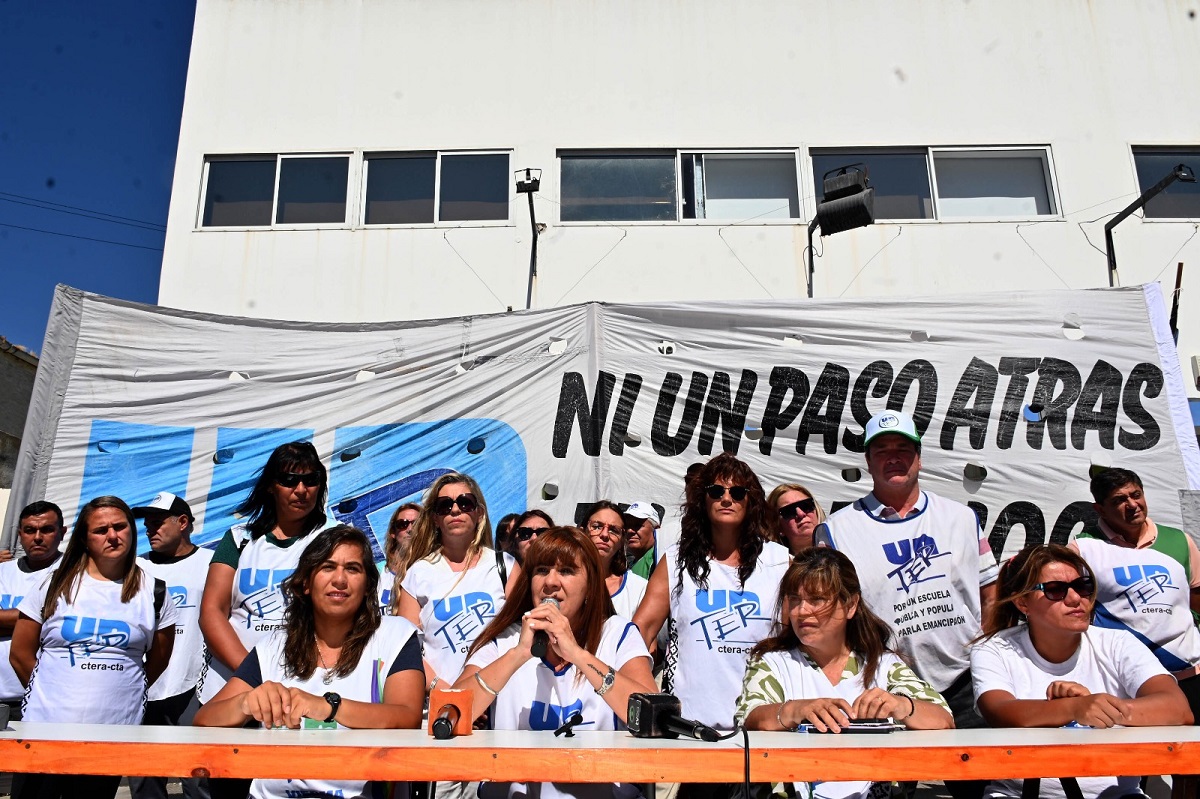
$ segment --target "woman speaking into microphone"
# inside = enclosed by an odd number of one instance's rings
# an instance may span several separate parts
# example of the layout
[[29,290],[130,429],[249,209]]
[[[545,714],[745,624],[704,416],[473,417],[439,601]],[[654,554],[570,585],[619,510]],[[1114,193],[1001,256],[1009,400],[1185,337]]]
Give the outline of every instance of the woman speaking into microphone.
[[[600,554],[587,534],[575,527],[558,527],[538,536],[528,551],[521,575],[504,607],[473,643],[465,667],[455,687],[473,691],[473,715],[478,719],[491,705],[493,729],[554,730],[579,713],[579,731],[623,729],[630,694],[655,691],[649,654],[636,628],[628,619],[615,615],[601,567]],[[480,788],[483,799],[521,796],[538,791],[542,799],[565,797],[604,799],[637,796],[637,787],[627,783],[581,784],[543,783],[540,790],[516,783],[486,783]],[[535,655],[542,633],[544,637],[545,655]]]

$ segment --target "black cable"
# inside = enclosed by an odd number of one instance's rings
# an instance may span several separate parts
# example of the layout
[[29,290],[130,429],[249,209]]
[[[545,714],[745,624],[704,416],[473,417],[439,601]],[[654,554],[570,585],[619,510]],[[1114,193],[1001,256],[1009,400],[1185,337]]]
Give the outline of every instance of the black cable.
[[64,204],[13,193],[0,191],[0,197],[7,198],[17,198],[21,200],[27,200],[39,204],[39,207],[52,206],[56,208],[46,208],[46,210],[53,210],[57,208],[68,209],[108,217],[114,220],[121,220],[151,226],[160,230],[166,230],[164,225],[134,218],[111,214],[81,207]]
[[77,235],[35,228],[16,225],[0,222],[0,226],[22,230],[83,240],[141,249],[150,250],[158,252],[162,251],[162,247],[153,247]]
[[37,203],[0,196],[0,201],[7,202],[59,213],[66,214],[111,224],[117,224],[144,230],[159,232],[165,232],[164,226],[147,223],[122,221],[118,219],[110,219],[98,212],[83,212],[51,207]]

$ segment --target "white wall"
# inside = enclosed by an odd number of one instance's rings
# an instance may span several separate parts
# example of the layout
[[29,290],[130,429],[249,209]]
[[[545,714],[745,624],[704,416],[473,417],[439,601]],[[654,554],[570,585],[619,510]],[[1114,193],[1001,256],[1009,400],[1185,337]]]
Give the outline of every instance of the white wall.
[[[556,150],[611,147],[800,148],[806,216],[812,216],[810,147],[865,145],[1050,145],[1062,217],[1049,221],[974,223],[933,221],[881,225],[825,239],[814,284],[817,297],[1107,286],[1102,223],[1138,195],[1130,145],[1200,145],[1200,106],[1191,100],[1200,66],[1200,24],[1187,0],[1089,3],[1082,0],[836,2],[685,0],[358,0],[199,0],[160,291],[161,304],[227,314],[321,320],[381,320],[486,313],[524,306],[530,237],[525,198],[514,193],[509,225],[418,228],[218,231],[197,229],[201,175],[206,154],[485,148],[513,149],[512,166],[544,169],[536,213],[544,224],[535,308],[577,302],[804,296],[805,224],[559,224]],[[1170,294],[1177,260],[1200,268],[1200,237],[1193,222],[1146,222],[1131,217],[1116,230],[1121,284],[1163,280]],[[1180,355],[1200,354],[1200,276],[1185,276]]]

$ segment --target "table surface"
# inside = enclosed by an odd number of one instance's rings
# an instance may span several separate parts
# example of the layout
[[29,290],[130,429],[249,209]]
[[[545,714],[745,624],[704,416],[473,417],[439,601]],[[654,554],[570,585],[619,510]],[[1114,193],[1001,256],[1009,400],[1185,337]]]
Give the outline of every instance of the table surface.
[[[83,774],[299,778],[359,778],[377,780],[467,780],[588,782],[730,782],[742,779],[745,754],[741,734],[716,744],[691,740],[638,739],[624,732],[584,732],[567,739],[548,732],[486,731],[442,742],[419,730],[358,730],[314,731],[16,723],[0,734],[0,760],[6,771]],[[1200,726],[1110,729],[991,729],[828,735],[778,732],[749,733],[752,781],[845,780],[927,780],[1200,773]]]

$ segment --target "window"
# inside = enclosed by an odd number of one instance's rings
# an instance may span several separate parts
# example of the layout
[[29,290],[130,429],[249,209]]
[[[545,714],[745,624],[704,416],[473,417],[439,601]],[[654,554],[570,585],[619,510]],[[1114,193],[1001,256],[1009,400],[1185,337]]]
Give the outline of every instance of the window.
[[201,222],[202,227],[269,227],[273,223],[280,225],[345,224],[348,192],[349,155],[295,155],[281,156],[271,155],[208,159],[206,166],[205,189]]
[[[1200,147],[1184,148],[1133,147],[1133,153],[1140,192],[1144,192],[1172,172],[1177,165],[1182,164],[1191,167],[1194,173],[1200,173]],[[1187,183],[1176,181],[1144,205],[1145,218],[1174,219],[1200,219],[1200,183]]]
[[812,153],[814,179],[819,202],[823,195],[823,174],[842,166],[863,163],[875,190],[875,217],[882,220],[971,218],[976,219],[1024,218],[1057,215],[1048,147],[1024,148],[879,148],[816,150]]
[[798,219],[800,214],[795,153],[763,154],[733,153],[684,153],[681,160],[684,190],[682,214],[683,218],[735,220],[765,219],[771,218]]
[[365,156],[366,181],[364,219],[365,225],[395,225],[466,221],[508,221],[509,215],[511,176],[508,153],[450,153],[415,152],[370,154]]
[[732,222],[767,219],[799,219],[800,209],[795,151],[689,152],[661,150],[649,151],[560,152],[561,222],[609,221],[614,222],[641,221],[669,222],[684,219],[706,219]]

